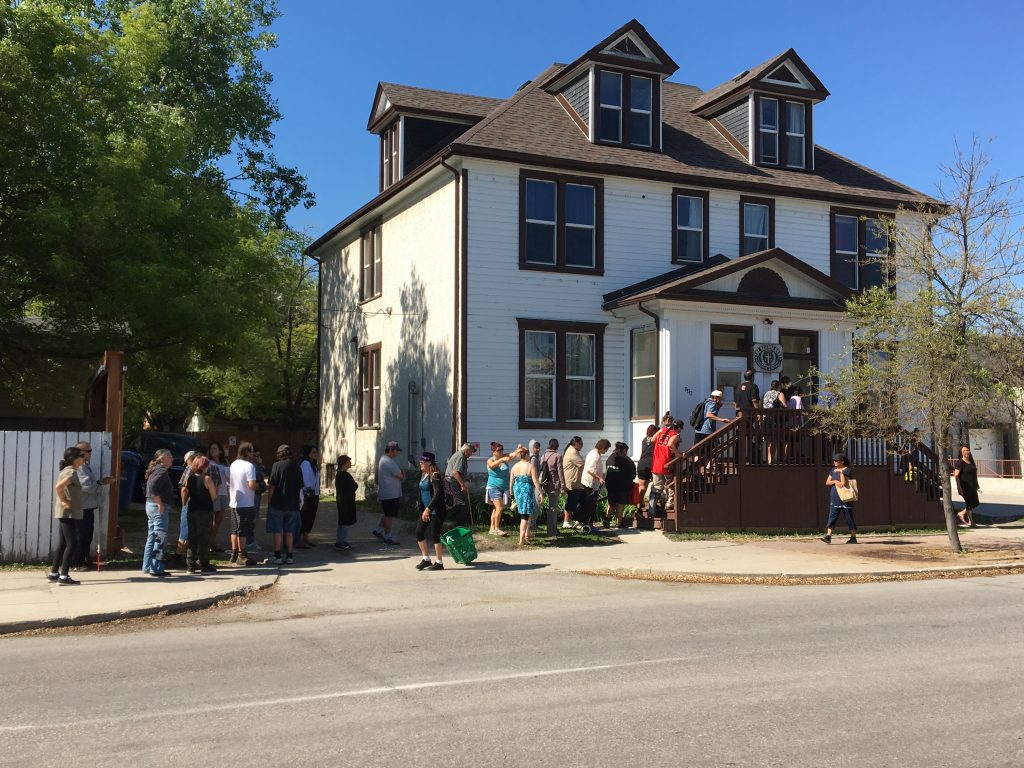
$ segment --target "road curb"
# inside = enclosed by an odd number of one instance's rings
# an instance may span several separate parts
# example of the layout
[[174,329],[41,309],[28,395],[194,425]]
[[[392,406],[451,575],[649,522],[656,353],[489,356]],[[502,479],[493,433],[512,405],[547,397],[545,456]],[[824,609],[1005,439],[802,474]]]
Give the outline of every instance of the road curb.
[[0,636],[35,630],[83,626],[106,623],[114,621],[139,618],[164,613],[169,615],[208,608],[229,599],[262,591],[273,587],[279,580],[281,574],[279,570],[268,583],[236,587],[216,594],[190,600],[121,611],[87,614],[82,616],[0,623]]
[[623,569],[582,569],[571,571],[582,575],[609,577],[623,579],[657,581],[682,583],[785,586],[810,585],[824,585],[953,579],[981,576],[1024,575],[1024,563],[1009,563],[895,571],[845,572],[813,574],[767,573],[754,574],[681,572],[641,568]]

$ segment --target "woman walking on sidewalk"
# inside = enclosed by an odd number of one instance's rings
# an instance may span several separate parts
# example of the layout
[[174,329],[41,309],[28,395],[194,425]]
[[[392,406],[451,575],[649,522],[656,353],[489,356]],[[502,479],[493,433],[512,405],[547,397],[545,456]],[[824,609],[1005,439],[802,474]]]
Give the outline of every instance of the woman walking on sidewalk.
[[83,518],[83,498],[82,487],[76,471],[85,463],[86,453],[77,447],[73,446],[66,449],[63,459],[59,464],[58,480],[54,488],[55,494],[55,502],[54,517],[60,522],[59,543],[54,555],[51,571],[47,575],[47,579],[60,585],[76,585],[80,583],[69,576],[69,570],[72,558],[77,549],[76,521]]
[[512,490],[516,503],[516,510],[520,518],[519,545],[523,547],[529,540],[529,530],[531,522],[538,515],[543,494],[536,467],[531,460],[530,452],[526,449],[519,449],[518,454],[519,461],[512,467],[510,474],[512,483]]
[[[436,459],[433,453],[424,451],[419,458],[419,465],[421,476],[418,486],[418,497],[420,516],[416,530],[416,540],[423,559],[416,565],[417,570],[443,570],[442,547],[440,540],[441,530],[446,513],[443,478],[436,464]],[[431,542],[435,550],[436,561],[432,563],[429,553]]]
[[968,446],[962,446],[960,450],[961,456],[954,464],[954,476],[958,491],[965,502],[965,508],[958,515],[960,523],[975,529],[976,525],[973,519],[973,512],[980,504],[978,493],[980,489],[978,478],[978,469]]
[[165,569],[164,557],[170,511],[174,502],[174,489],[168,471],[173,462],[172,452],[167,449],[158,449],[145,473],[146,489],[147,538],[143,555],[142,572],[155,577],[164,577],[168,574]]
[[846,455],[842,453],[836,453],[833,457],[833,468],[827,477],[825,482],[830,488],[830,509],[827,522],[826,534],[820,539],[827,544],[831,544],[831,539],[835,524],[841,512],[845,517],[849,530],[850,536],[846,544],[857,544],[857,532],[853,510],[853,503],[849,501],[843,501],[840,497],[838,489],[849,487],[852,474]]

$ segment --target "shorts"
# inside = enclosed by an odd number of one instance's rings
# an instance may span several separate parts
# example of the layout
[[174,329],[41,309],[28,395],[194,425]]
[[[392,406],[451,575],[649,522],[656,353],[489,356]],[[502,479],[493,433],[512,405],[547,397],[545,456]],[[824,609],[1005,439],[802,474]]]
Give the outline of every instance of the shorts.
[[653,474],[650,468],[637,468],[637,477],[642,480],[646,482],[650,482],[653,478]]
[[270,534],[295,533],[299,516],[298,510],[280,510],[270,506],[267,511],[266,532]]
[[608,496],[608,502],[614,504],[629,505],[633,503],[631,499],[631,489],[620,490],[616,489],[615,491],[609,491]]
[[501,488],[488,486],[485,491],[486,495],[486,501],[491,502],[497,499],[505,499],[506,491]]
[[396,498],[392,499],[379,499],[382,513],[386,517],[395,517],[399,511],[400,498]]
[[255,525],[255,506],[250,507],[230,508],[230,533],[245,539],[250,540],[253,538]]

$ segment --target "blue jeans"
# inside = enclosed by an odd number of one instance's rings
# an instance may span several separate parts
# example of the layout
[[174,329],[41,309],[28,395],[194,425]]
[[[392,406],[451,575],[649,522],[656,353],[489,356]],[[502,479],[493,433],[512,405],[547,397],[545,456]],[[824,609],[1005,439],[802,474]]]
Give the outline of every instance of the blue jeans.
[[169,511],[166,504],[164,513],[160,513],[156,502],[146,501],[146,510],[148,521],[148,533],[143,556],[142,571],[148,573],[158,573],[163,572],[165,568],[163,559],[168,527]]

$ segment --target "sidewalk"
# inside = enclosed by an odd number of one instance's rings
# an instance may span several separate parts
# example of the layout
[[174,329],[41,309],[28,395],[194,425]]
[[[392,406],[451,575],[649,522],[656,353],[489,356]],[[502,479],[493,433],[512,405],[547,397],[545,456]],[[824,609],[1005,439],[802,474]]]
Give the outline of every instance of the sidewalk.
[[[609,538],[618,534],[621,543],[607,546],[527,548],[504,551],[482,551],[477,565],[535,566],[564,572],[659,580],[728,583],[806,584],[978,575],[1024,571],[1024,520],[960,531],[966,555],[950,553],[946,532],[916,536],[864,534],[857,545],[845,545],[846,536],[840,529],[829,546],[813,536],[779,539],[673,541],[658,531],[605,531]],[[290,567],[263,566],[237,569],[225,568],[199,579],[179,572],[161,581],[132,570],[106,570],[72,574],[82,585],[62,588],[45,580],[46,570],[0,571],[0,634],[39,628],[85,624],[206,607],[227,598],[272,586],[282,574],[286,578]],[[357,569],[373,572],[375,578],[406,578],[413,575],[409,564],[418,556],[411,530],[401,531],[402,546],[381,549],[369,533],[376,516],[363,514],[351,534],[358,547],[349,554],[332,550],[335,515],[333,505],[323,505],[313,537],[320,546],[297,553],[296,570],[307,571],[307,578],[330,580]],[[992,496],[985,499],[987,508],[1007,518],[1024,515],[1024,499],[1014,496],[999,498]],[[460,566],[447,559],[446,575],[472,571],[475,566]]]

